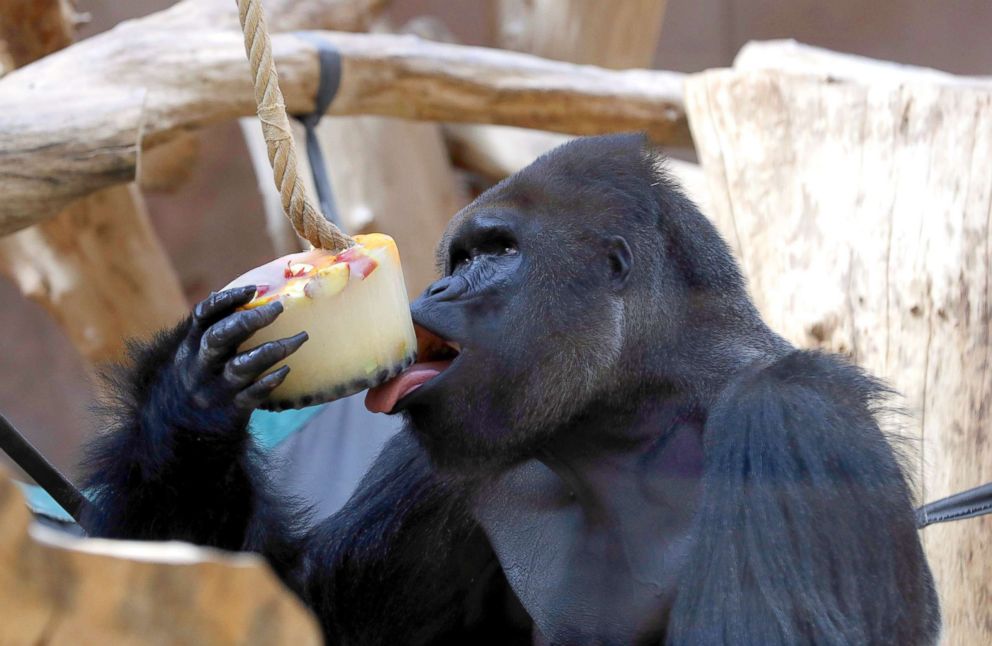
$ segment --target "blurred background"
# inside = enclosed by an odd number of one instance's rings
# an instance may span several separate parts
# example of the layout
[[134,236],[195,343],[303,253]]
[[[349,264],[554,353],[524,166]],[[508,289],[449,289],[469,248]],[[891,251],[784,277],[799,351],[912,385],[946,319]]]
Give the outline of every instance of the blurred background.
[[[690,72],[729,65],[740,47],[749,40],[788,38],[836,50],[966,74],[992,73],[992,2],[985,0],[864,2],[859,0],[668,0],[660,44],[652,60],[656,68]],[[179,273],[184,291],[191,302],[275,254],[265,230],[262,202],[241,131],[235,122],[203,130],[189,180],[170,193],[145,191],[152,223]],[[6,305],[0,309],[0,358],[3,380],[0,390],[0,410],[61,468],[72,469],[80,439],[94,428],[88,409],[95,397],[83,362],[50,315],[36,304],[24,298],[10,282],[0,280],[0,298]],[[481,0],[395,0],[390,11],[393,25],[402,25],[414,17],[429,14],[440,18],[462,43],[484,45],[493,43],[489,3]],[[91,21],[79,30],[82,38],[101,32],[124,20],[157,11],[173,4],[167,0],[80,0],[78,10],[89,14]]]
[[[992,265],[992,92],[992,0],[858,0],[390,0],[265,0],[271,23],[368,29],[371,9],[389,8],[372,29],[413,32],[426,38],[525,51],[545,57],[618,68],[645,67],[693,74],[618,74],[571,68],[577,78],[597,77],[613,100],[596,118],[609,122],[624,110],[621,86],[634,77],[626,101],[657,91],[649,116],[677,124],[693,148],[669,149],[671,169],[722,231],[740,258],[755,303],[770,326],[794,344],[843,353],[905,395],[904,439],[908,439],[918,502],[934,500],[992,480],[992,362],[990,269]],[[298,248],[272,190],[257,121],[252,118],[185,133],[141,153],[137,184],[109,187],[80,199],[49,220],[0,240],[0,410],[59,467],[73,474],[81,440],[96,431],[94,362],[119,355],[127,332],[146,333],[176,319],[190,305],[252,267]],[[561,135],[460,124],[416,123],[363,116],[325,119],[320,133],[341,215],[352,233],[379,229],[397,238],[410,293],[417,293],[433,278],[432,249],[448,217],[476,193],[562,139]],[[929,528],[922,537],[943,598],[947,644],[991,644],[992,520],[992,516]],[[0,0],[0,73],[114,26],[171,7],[171,0]],[[337,487],[344,497],[378,447],[311,450],[304,431],[279,444],[310,459],[319,491],[332,488],[327,471],[351,484]],[[189,35],[195,63],[203,56],[199,27],[235,29],[234,0],[190,0],[160,21]],[[146,55],[139,29],[122,29],[93,44],[118,41],[101,62],[135,52]],[[363,418],[347,433],[313,434],[328,443],[358,438],[368,446],[376,424],[389,426],[395,418]],[[791,38],[824,51],[776,43],[748,48],[751,60],[726,73],[693,73],[730,66],[746,42]],[[148,62],[130,68],[90,66],[130,85],[143,85]],[[215,98],[217,80],[194,65],[184,66],[183,88],[208,78],[201,90]],[[6,154],[3,179],[17,178],[34,156]],[[987,78],[965,79],[877,63],[883,60]],[[14,56],[17,40],[51,41],[34,56]],[[531,102],[517,116],[540,112],[545,96],[526,86]],[[57,7],[61,30],[29,17]],[[66,29],[69,4],[86,17],[75,34]],[[67,53],[57,69],[75,77],[80,60]],[[3,142],[21,141],[34,130],[15,124]],[[27,108],[3,112],[8,125],[22,115],[39,119]],[[23,210],[14,190],[5,206],[17,218]],[[329,10],[365,8],[352,22]],[[27,69],[23,78],[36,87],[62,88],[64,83],[39,84]],[[310,478],[306,469],[283,469],[285,477]],[[72,114],[99,114],[74,103],[65,108]],[[505,85],[498,85],[493,103],[506,101]],[[870,57],[860,61],[824,50]],[[342,463],[327,469],[326,456]]]

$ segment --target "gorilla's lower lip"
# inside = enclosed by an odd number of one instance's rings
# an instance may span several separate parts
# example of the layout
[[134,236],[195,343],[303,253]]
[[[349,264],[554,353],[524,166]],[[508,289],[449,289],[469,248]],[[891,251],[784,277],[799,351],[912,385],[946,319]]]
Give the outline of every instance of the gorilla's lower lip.
[[445,361],[432,361],[415,363],[393,379],[377,387],[370,389],[366,395],[365,404],[369,411],[379,413],[392,413],[398,402],[447,369],[454,360]]
[[366,408],[372,412],[391,413],[397,408],[397,403],[449,368],[461,351],[461,347],[458,343],[446,340],[417,324],[416,329],[418,344],[418,356],[420,360],[389,381],[368,391],[365,401]]

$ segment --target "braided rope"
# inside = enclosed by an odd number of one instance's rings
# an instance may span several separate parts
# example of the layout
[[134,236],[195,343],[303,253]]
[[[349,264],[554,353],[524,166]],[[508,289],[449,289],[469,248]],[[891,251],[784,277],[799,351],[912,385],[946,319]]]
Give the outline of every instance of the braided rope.
[[260,0],[237,0],[246,50],[252,71],[258,116],[260,120],[276,185],[280,193],[283,208],[297,233],[317,248],[339,251],[355,245],[354,240],[325,218],[309,199],[305,185],[298,174],[296,151],[272,53],[271,41],[265,21]]

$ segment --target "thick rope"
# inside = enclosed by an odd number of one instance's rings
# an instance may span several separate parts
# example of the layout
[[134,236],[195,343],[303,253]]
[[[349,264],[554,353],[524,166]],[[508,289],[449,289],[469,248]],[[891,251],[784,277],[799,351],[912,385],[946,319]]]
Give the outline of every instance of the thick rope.
[[296,150],[272,54],[271,41],[264,18],[260,0],[237,0],[247,56],[250,62],[258,111],[276,184],[280,194],[283,208],[297,233],[315,247],[335,251],[341,251],[355,244],[354,240],[325,218],[309,199],[305,185],[298,174]]

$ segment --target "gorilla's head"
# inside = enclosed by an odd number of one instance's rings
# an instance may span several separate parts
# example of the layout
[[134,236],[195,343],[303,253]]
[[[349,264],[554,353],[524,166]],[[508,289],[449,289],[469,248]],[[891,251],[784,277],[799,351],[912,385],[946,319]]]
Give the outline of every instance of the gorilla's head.
[[677,388],[688,376],[685,365],[704,358],[705,334],[686,334],[690,327],[750,312],[736,266],[720,237],[666,174],[659,159],[640,134],[582,138],[559,147],[486,192],[453,217],[437,250],[442,275],[411,307],[422,345],[418,363],[369,396],[370,409],[408,412],[414,429],[436,459],[481,462],[494,458],[511,460],[526,456],[578,416],[630,405],[660,388]]

